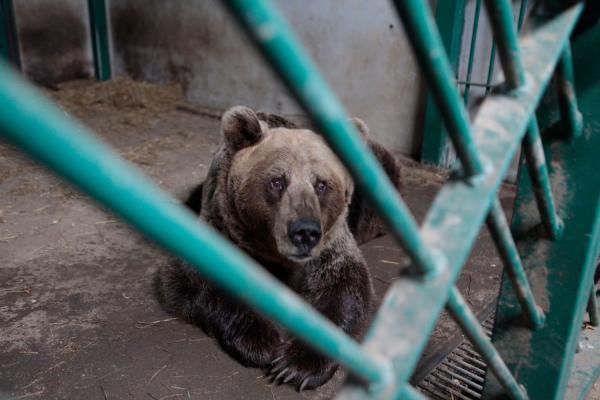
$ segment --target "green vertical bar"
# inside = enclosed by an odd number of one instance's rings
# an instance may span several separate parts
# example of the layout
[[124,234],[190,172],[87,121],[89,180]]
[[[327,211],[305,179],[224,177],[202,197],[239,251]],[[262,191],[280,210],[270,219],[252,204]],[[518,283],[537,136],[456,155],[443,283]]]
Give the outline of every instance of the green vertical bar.
[[468,115],[456,86],[455,75],[446,54],[442,40],[430,12],[429,7],[425,0],[395,0],[394,3],[409,38],[410,43],[440,111],[453,144],[466,176],[478,175],[482,172],[483,166],[473,139]]
[[[494,42],[492,42],[492,48],[491,46],[490,56],[486,81],[486,94],[488,94],[490,90],[491,86],[491,82],[493,78],[493,75],[495,64],[496,47]],[[520,29],[524,21],[525,13],[527,6],[528,0],[522,0],[520,6],[518,21],[518,29]]]
[[475,52],[478,33],[478,29],[480,14],[481,4],[482,0],[476,0],[476,6],[474,16],[473,27],[469,52],[469,56],[467,74],[465,79],[466,83],[465,90],[464,88],[463,98],[465,105],[468,105],[469,95],[471,85],[470,82],[471,78]]
[[15,66],[20,69],[21,65],[18,41],[18,36],[16,28],[16,21],[13,0],[0,0],[0,57],[11,62]]
[[111,78],[111,67],[108,30],[107,9],[105,0],[88,0],[88,7],[94,62],[96,79],[101,80],[107,80]]
[[[436,9],[436,21],[444,47],[448,55],[452,68],[456,75],[458,70],[464,26],[464,20],[465,0],[446,0],[442,1],[438,1]],[[448,135],[445,129],[442,117],[434,99],[430,92],[427,95],[423,135],[423,143],[421,153],[421,161],[442,167],[448,167],[450,162],[448,159],[449,149]]]
[[522,59],[520,55],[517,32],[514,26],[512,9],[511,4],[508,0],[486,0],[486,6],[494,37],[494,41],[497,47],[499,52],[505,78],[508,88],[513,89],[522,85],[525,81],[524,71]]
[[524,270],[518,250],[512,236],[502,208],[498,200],[495,200],[487,220],[488,227],[497,247],[505,268],[505,272],[510,280],[524,314],[532,328],[536,329],[542,326],[545,318],[542,311],[537,305],[528,280]]

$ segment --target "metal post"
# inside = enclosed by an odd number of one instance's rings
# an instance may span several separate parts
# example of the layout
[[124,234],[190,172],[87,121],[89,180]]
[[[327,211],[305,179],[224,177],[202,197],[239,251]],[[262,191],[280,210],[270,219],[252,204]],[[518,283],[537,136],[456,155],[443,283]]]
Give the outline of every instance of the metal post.
[[455,85],[454,75],[445,53],[441,39],[429,10],[428,4],[423,0],[395,0],[394,3],[398,11],[422,71],[426,78],[440,110],[458,156],[467,176],[473,176],[483,172],[483,167],[471,135],[469,118]]
[[96,79],[101,80],[107,80],[111,78],[111,66],[109,44],[107,8],[105,0],[88,0],[88,9],[89,15],[95,72]]
[[[400,384],[408,380],[418,360],[419,354],[425,346],[436,319],[448,299],[450,291],[464,264],[497,192],[499,186],[510,165],[510,161],[523,137],[536,104],[547,86],[562,49],[582,9],[581,4],[560,15],[555,19],[533,31],[522,43],[523,51],[537,56],[524,60],[528,75],[532,76],[528,91],[519,91],[509,96],[492,96],[483,104],[473,125],[473,138],[482,156],[490,164],[490,173],[473,180],[453,180],[445,184],[438,193],[422,225],[421,234],[427,244],[445,254],[448,266],[443,274],[430,280],[400,279],[394,281],[384,299],[364,342],[364,347],[385,353],[394,365],[394,381]],[[348,383],[336,398],[340,399],[375,398],[362,388]],[[429,312],[424,313],[414,309],[416,304]],[[518,304],[512,308],[520,313]],[[431,48],[431,53],[437,53],[437,49]],[[527,327],[526,334],[532,333]]]
[[470,88],[471,86],[470,80],[471,80],[474,57],[477,39],[481,5],[482,0],[476,0],[473,27],[469,52],[469,56],[465,86],[463,94],[463,100],[465,105],[468,105]]
[[[465,18],[465,0],[448,0],[444,1],[438,1],[436,7],[435,18],[444,47],[445,48],[453,70],[458,78],[458,69],[460,57]],[[442,167],[448,167],[452,161],[449,160],[450,146],[442,117],[435,101],[430,92],[428,92],[424,118],[423,137],[423,141],[421,153],[421,161]]]
[[512,8],[510,2],[506,0],[486,0],[486,5],[489,19],[493,29],[494,38],[494,42],[499,51],[500,59],[503,69],[507,86],[511,90],[519,87],[524,84],[525,78],[522,57],[521,59],[517,36],[517,32],[514,26],[513,19]]
[[17,69],[21,68],[20,54],[18,40],[18,35],[16,27],[16,18],[15,16],[13,0],[0,0],[0,58],[3,58],[11,62]]
[[[530,204],[535,201],[533,184],[529,173],[523,169],[519,173],[519,185],[514,210],[512,229],[517,235],[525,270],[531,278],[532,288],[545,313],[546,321],[542,328],[532,332],[524,329],[517,300],[505,274],[498,305],[493,341],[508,367],[519,374],[519,382],[523,384],[532,398],[557,400],[565,398],[565,389],[572,383],[582,389],[577,398],[583,399],[598,373],[598,363],[584,360],[595,360],[584,356],[598,357],[598,349],[585,349],[579,356],[574,356],[578,341],[582,334],[581,328],[590,293],[591,282],[595,270],[600,239],[600,175],[597,170],[600,141],[600,122],[597,111],[600,104],[600,92],[597,85],[600,80],[600,53],[590,50],[600,47],[600,30],[595,29],[579,37],[572,44],[574,73],[581,112],[585,117],[585,128],[589,133],[570,143],[556,141],[544,144],[547,151],[552,151],[552,186],[559,185],[564,196],[557,198],[557,207],[564,211],[564,231],[560,240],[549,240],[533,234]],[[488,375],[483,397],[494,398],[502,394],[502,389],[494,383],[495,377]],[[523,47],[524,60],[526,64],[538,55]],[[557,39],[552,33],[541,40],[549,47]],[[568,41],[560,41],[561,53]],[[551,63],[549,69],[556,65]]]

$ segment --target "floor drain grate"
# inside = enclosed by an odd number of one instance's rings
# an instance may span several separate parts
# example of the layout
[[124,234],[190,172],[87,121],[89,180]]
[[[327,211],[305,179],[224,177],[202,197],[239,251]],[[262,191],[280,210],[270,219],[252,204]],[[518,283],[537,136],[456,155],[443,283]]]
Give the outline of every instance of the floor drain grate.
[[[423,378],[418,385],[419,390],[425,395],[432,399],[439,400],[457,399],[468,400],[481,399],[486,372],[486,364],[469,342],[465,340],[460,344]],[[482,325],[485,332],[490,337],[494,319],[493,314],[483,322]]]

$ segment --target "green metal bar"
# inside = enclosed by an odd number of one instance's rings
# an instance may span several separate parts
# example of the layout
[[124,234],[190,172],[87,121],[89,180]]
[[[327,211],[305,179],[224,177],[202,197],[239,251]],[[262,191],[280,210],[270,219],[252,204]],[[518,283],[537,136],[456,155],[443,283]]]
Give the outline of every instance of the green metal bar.
[[518,33],[521,29],[524,22],[528,0],[521,0],[518,18],[517,27],[517,28]]
[[[255,35],[255,40],[260,43],[263,51],[290,87],[296,90],[297,95],[308,111],[316,115],[317,122],[323,111],[319,109],[311,108],[310,99],[302,97],[305,91],[307,77],[305,73],[298,74],[295,70],[299,68],[316,72],[316,68],[309,64],[309,59],[303,60],[305,55],[300,52],[299,44],[294,42],[291,32],[285,32],[289,37],[287,43],[283,46],[277,42],[286,36],[282,31],[283,20],[281,16],[274,14],[274,9],[261,8],[268,2],[246,1],[229,1],[229,5],[237,16],[243,18],[242,22],[248,31]],[[475,165],[472,160],[478,161],[477,153],[473,150],[470,158],[465,160],[466,165]],[[463,119],[465,135],[470,135],[468,120]],[[335,148],[335,141],[331,146],[343,156],[344,147]],[[322,122],[322,128],[327,135],[328,124]],[[469,137],[465,137],[467,141],[466,146],[475,144]],[[299,48],[293,55],[287,54],[289,49]],[[337,110],[330,113],[336,117],[343,113]],[[445,61],[443,49],[438,60]],[[457,90],[453,86],[451,90],[458,99]],[[466,115],[464,108],[458,106],[458,111]],[[321,96],[328,96],[327,91],[321,90]],[[353,164],[348,160],[347,168],[352,169]],[[268,35],[264,34],[267,26],[270,30]],[[319,86],[324,87],[325,82],[319,82]],[[336,107],[342,108],[340,104],[336,101]],[[406,382],[401,380],[394,383],[398,384]],[[344,115],[343,120],[348,120]],[[333,118],[326,122],[330,123]]]
[[523,63],[518,43],[517,32],[514,26],[512,9],[510,1],[505,0],[486,0],[486,6],[494,37],[494,43],[498,49],[507,87],[512,90],[521,86],[525,83]]
[[20,54],[19,50],[17,29],[16,28],[16,18],[15,16],[13,0],[0,0],[0,57],[11,62],[17,69],[21,68]]
[[[532,77],[528,91],[520,91],[506,95],[494,95],[484,102],[474,122],[473,135],[476,147],[490,165],[489,172],[478,179],[449,181],[439,191],[421,229],[421,234],[428,245],[445,255],[448,266],[440,276],[427,280],[400,279],[393,282],[364,341],[364,347],[375,353],[385,353],[394,365],[394,382],[406,382],[411,375],[439,315],[449,297],[451,287],[458,277],[495,197],[503,178],[510,166],[512,154],[516,151],[524,135],[532,114],[551,76],[552,68],[556,63],[582,8],[579,4],[537,29],[521,40],[523,51],[537,56],[525,59],[527,75]],[[348,382],[336,398],[342,399],[373,398],[365,389]]]
[[380,212],[390,231],[405,250],[421,272],[437,274],[442,267],[443,259],[438,258],[425,244],[418,233],[418,227],[410,212],[383,170],[350,121],[345,110],[333,93],[276,6],[269,0],[229,0],[224,2],[257,44],[264,55],[303,107],[312,118],[328,143],[345,164],[363,193]]
[[[460,57],[465,18],[465,0],[447,0],[437,2],[435,16],[435,20],[438,27],[443,44],[456,77],[458,76],[458,69]],[[447,167],[451,164],[449,158],[450,150],[448,139],[448,135],[444,127],[443,120],[435,100],[430,92],[428,92],[424,118],[423,141],[421,155],[421,161],[441,167]]]
[[88,0],[88,8],[91,31],[91,36],[93,48],[93,54],[96,79],[101,80],[107,80],[111,78],[111,66],[109,44],[106,0]]
[[[528,173],[523,169],[520,174],[512,228],[516,235],[526,271],[535,294],[545,312],[546,320],[544,327],[533,332],[525,330],[517,313],[518,304],[504,276],[498,306],[493,341],[508,367],[519,374],[519,382],[525,386],[532,399],[557,400],[566,398],[567,383],[580,385],[582,400],[600,371],[598,360],[598,345],[593,350],[582,346],[582,351],[574,357],[579,338],[599,331],[581,330],[600,245],[600,175],[598,171],[598,150],[600,146],[600,119],[598,113],[600,102],[600,53],[589,50],[600,48],[600,24],[576,39],[572,44],[576,91],[587,134],[570,143],[561,142],[545,143],[545,149],[553,161],[549,166],[553,186],[559,185],[561,195],[556,197],[557,206],[563,213],[565,228],[561,239],[556,241],[544,239],[535,228],[538,220],[531,213],[531,205],[535,202],[532,184]],[[491,374],[486,381],[485,395],[493,398],[500,393]]]
[[[492,86],[491,82],[493,78],[494,72],[496,51],[496,47],[494,41],[491,47],[490,56],[486,81],[486,95],[488,94]],[[526,11],[528,0],[522,0],[521,2],[518,20],[518,29],[520,29],[524,21],[525,11]]]
[[499,243],[498,247],[499,253],[505,266],[505,272],[510,279],[524,314],[527,318],[533,329],[540,328],[544,322],[544,314],[535,301],[516,246],[500,204],[497,200],[493,202],[491,213],[487,220],[488,227],[495,243]]
[[454,74],[446,56],[442,42],[430,13],[427,3],[423,0],[395,0],[394,2],[418,60],[419,65],[427,80],[443,118],[459,158],[467,176],[473,176],[479,174],[484,170],[471,136],[469,118],[455,85]]
[[[443,49],[436,45],[439,41],[434,27],[430,24],[426,5],[419,1],[400,1],[395,3],[400,12],[411,43],[417,54],[417,59],[422,69],[426,71],[426,75],[434,93],[444,93],[443,82],[451,81],[452,77],[450,69],[439,60],[436,71],[426,68],[432,62],[431,54],[442,53],[435,60],[443,59]],[[461,121],[462,131],[449,130],[451,138],[463,165],[482,165],[479,155],[474,147],[466,148],[467,144],[471,147],[474,143],[468,121],[461,120],[466,114],[464,105],[459,101],[451,111],[447,104],[452,97],[439,95],[437,99],[440,103],[442,110],[448,110],[444,115],[447,126],[451,126],[453,117]],[[493,209],[489,219],[489,225],[495,236],[502,239],[496,242],[502,254],[511,254],[514,257],[507,257],[506,267],[510,269],[522,268],[520,263],[511,262],[515,256],[519,257],[509,233],[499,228],[507,225],[505,217],[501,207],[497,205]],[[527,313],[534,327],[540,326],[543,320],[536,307],[530,291],[521,289],[520,293],[531,298],[523,300],[523,311]],[[515,271],[511,275],[523,277],[524,273]],[[522,282],[517,282],[516,288],[525,288]],[[425,48],[429,49],[427,52],[421,51]],[[456,90],[452,90],[452,94],[457,94]],[[429,25],[433,30],[427,29]]]
[[517,400],[523,400],[528,399],[527,393],[523,389],[517,382],[483,330],[479,322],[457,289],[453,287],[449,300],[447,310],[454,320],[459,323],[468,338],[482,356],[488,367],[502,384],[511,398]]
[[476,5],[475,7],[473,27],[469,52],[469,57],[467,70],[466,81],[466,85],[463,94],[463,100],[465,105],[467,105],[469,100],[469,96],[470,88],[472,84],[469,82],[471,78],[475,51],[477,39],[481,5],[482,0],[476,0]]
[[258,311],[284,326],[316,349],[339,362],[357,376],[369,382],[388,383],[390,372],[389,364],[360,348],[358,344],[327,319],[315,311],[294,293],[209,227],[201,223],[177,201],[164,192],[130,164],[120,158],[107,146],[49,102],[5,65],[0,63],[0,135],[41,161],[116,213],[125,220],[163,246],[195,266],[200,273]]
[[557,67],[555,76],[560,110],[562,119],[564,122],[564,127],[568,132],[568,137],[575,139],[581,135],[583,128],[583,123],[582,116],[578,109],[577,100],[574,89],[573,67],[572,63],[571,46],[567,44]]
[[[511,6],[508,0],[485,0],[494,34],[495,42],[498,47],[500,58],[505,76],[506,83],[509,89],[515,89],[525,84],[525,76],[522,57],[517,38],[517,30],[514,26]],[[531,120],[527,135],[524,141],[524,149],[527,161],[527,165],[535,186],[536,198],[542,221],[550,237],[555,239],[560,237],[563,228],[562,223],[556,212],[545,159],[537,121],[535,115]],[[519,14],[519,22],[522,23],[524,12],[523,5]]]
[[496,48],[494,43],[492,43],[492,45],[490,53],[490,57],[489,61],[488,68],[486,83],[486,95],[489,93],[492,86],[492,81],[494,73],[495,63]]
[[563,230],[563,225],[562,221],[557,215],[554,201],[542,142],[536,117],[534,116],[530,122],[529,128],[527,134],[524,139],[523,148],[529,172],[533,183],[536,200],[543,225],[551,238],[555,239],[559,238]]
[[590,291],[587,307],[587,311],[589,316],[590,324],[595,327],[599,326],[600,322],[600,318],[599,316],[597,303],[596,292],[595,284],[592,284],[592,287]]

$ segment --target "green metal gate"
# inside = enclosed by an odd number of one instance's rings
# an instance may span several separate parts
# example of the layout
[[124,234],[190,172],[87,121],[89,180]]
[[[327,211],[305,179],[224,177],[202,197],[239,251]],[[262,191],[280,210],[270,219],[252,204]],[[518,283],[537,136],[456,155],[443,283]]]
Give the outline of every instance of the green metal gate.
[[[578,86],[574,86],[569,36],[583,8],[582,4],[566,9],[518,41],[509,0],[485,0],[505,78],[505,91],[489,95],[474,122],[470,123],[437,29],[425,0],[398,0],[394,2],[459,158],[464,175],[443,185],[420,228],[349,120],[346,113],[276,7],[268,0],[227,0],[226,4],[349,169],[360,189],[375,206],[412,262],[414,274],[393,282],[363,343],[356,343],[248,257],[207,227],[90,133],[43,98],[5,65],[0,65],[0,135],[43,162],[156,241],[197,267],[199,272],[263,314],[282,325],[322,353],[338,361],[353,375],[338,392],[337,399],[361,399],[424,398],[408,381],[444,306],[448,309],[485,360],[490,372],[484,391],[491,399],[501,392],[515,399],[559,399],[565,392],[584,312],[590,296],[593,268],[600,241],[600,181],[594,149],[600,150],[600,120],[594,109],[599,106],[600,32],[598,25],[574,46]],[[506,267],[493,345],[454,285],[484,221],[489,228]],[[520,247],[519,251],[496,195],[500,184],[522,141],[526,168],[522,168],[513,229]],[[536,107],[554,75],[560,112],[557,131],[565,134],[542,143],[535,113]],[[599,365],[586,378],[596,379]],[[580,93],[581,114],[574,93]],[[595,52],[585,48],[595,44]]]

